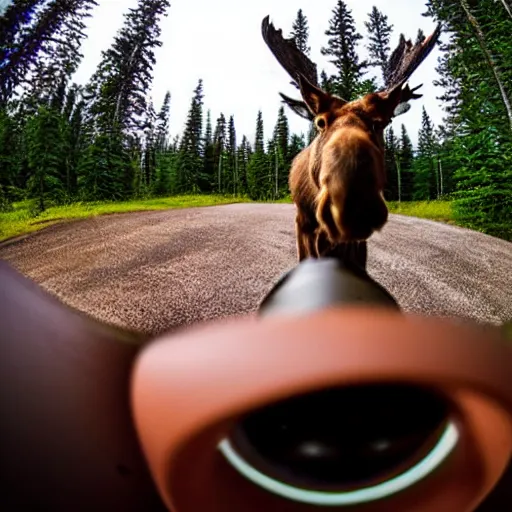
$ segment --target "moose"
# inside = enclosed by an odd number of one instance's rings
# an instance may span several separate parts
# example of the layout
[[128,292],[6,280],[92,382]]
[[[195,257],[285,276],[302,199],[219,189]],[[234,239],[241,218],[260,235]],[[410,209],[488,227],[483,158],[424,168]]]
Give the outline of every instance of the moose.
[[416,92],[422,85],[411,89],[406,83],[414,72],[434,48],[441,33],[441,24],[437,26],[433,33],[414,44],[401,35],[399,43],[391,55],[384,76],[386,85],[383,89],[355,100],[349,101],[320,89],[316,65],[296,47],[293,39],[284,39],[281,30],[274,27],[267,15],[262,22],[263,39],[273,54],[292,79],[292,85],[299,89],[303,100],[297,100],[280,93],[283,102],[298,115],[313,122],[317,132],[313,141],[294,158],[289,174],[289,187],[296,210],[296,242],[299,262],[308,257],[336,256],[343,259],[347,256],[356,259],[360,266],[366,267],[366,241],[375,231],[379,231],[387,222],[388,212],[383,193],[386,179],[384,155],[384,131],[393,118],[408,111],[410,107],[409,101],[423,96]]

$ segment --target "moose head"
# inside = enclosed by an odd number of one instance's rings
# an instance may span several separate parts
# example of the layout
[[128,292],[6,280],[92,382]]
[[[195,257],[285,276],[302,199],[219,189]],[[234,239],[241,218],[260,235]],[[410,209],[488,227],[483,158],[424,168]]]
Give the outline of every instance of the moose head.
[[289,176],[290,191],[297,210],[296,221],[297,249],[299,261],[307,257],[318,257],[332,254],[338,247],[364,242],[376,231],[380,230],[387,221],[388,212],[383,193],[386,179],[384,156],[384,131],[393,118],[410,110],[409,101],[423,96],[416,93],[421,85],[411,89],[406,82],[435,46],[441,32],[440,24],[430,36],[415,44],[401,36],[399,44],[390,57],[385,74],[386,85],[383,89],[355,100],[349,101],[320,89],[318,82],[316,65],[296,47],[292,39],[283,38],[281,29],[277,31],[266,16],[262,23],[263,39],[281,65],[293,79],[292,84],[300,90],[302,100],[294,99],[280,93],[282,99],[296,114],[313,122],[318,133],[311,144],[298,154],[292,163]]

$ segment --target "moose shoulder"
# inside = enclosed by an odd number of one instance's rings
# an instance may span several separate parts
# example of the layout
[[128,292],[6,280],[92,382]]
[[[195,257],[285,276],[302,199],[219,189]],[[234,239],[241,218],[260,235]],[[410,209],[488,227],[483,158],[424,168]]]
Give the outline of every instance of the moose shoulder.
[[318,136],[292,162],[289,177],[290,192],[297,211],[296,220],[296,235],[299,261],[309,257],[320,257],[343,245],[365,241],[376,231],[381,229],[387,221],[388,213],[383,194],[386,179],[384,159],[384,131],[395,116],[408,110],[408,101],[422,96],[414,92],[421,86],[411,89],[405,83],[434,47],[440,34],[440,25],[430,37],[413,45],[402,36],[398,46],[391,56],[388,67],[388,83],[384,89],[350,102],[322,90],[318,85],[315,65],[297,49],[292,40],[283,38],[280,30],[275,30],[267,16],[262,23],[263,38],[279,62],[294,80],[293,84],[300,90],[302,101],[293,99],[281,94],[283,101],[299,115],[314,121]]

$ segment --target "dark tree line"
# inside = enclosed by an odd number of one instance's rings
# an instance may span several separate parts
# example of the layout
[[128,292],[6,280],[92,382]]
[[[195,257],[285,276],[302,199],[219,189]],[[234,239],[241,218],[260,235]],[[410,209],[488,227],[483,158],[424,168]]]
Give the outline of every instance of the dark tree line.
[[455,212],[458,220],[470,227],[482,229],[488,233],[512,239],[512,48],[510,41],[512,30],[509,2],[496,2],[492,0],[469,1],[428,0],[426,14],[445,23],[451,37],[445,37],[438,69],[440,76],[439,84],[444,87],[442,99],[445,108],[446,116],[433,144],[433,154],[437,156],[438,168],[442,168],[442,176],[448,176],[454,182]]
[[[192,193],[212,193],[246,195],[259,200],[274,200],[288,195],[288,171],[293,158],[316,136],[312,125],[306,134],[291,134],[285,109],[281,106],[275,127],[266,127],[261,112],[257,113],[255,141],[237,133],[234,116],[223,114],[212,120],[201,79],[192,94],[188,116],[182,133],[171,137],[168,130],[173,98],[169,91],[161,105],[154,105],[150,97],[156,48],[160,47],[160,20],[169,13],[169,0],[139,0],[137,7],[129,10],[110,48],[104,50],[100,64],[84,88],[71,82],[82,57],[80,47],[85,35],[85,21],[97,4],[96,0],[18,0],[7,8],[0,21],[0,205],[7,209],[14,200],[33,198],[39,211],[52,204],[78,200],[107,200]],[[512,111],[510,97],[512,50],[508,43],[512,20],[505,3],[429,0],[425,15],[444,22],[448,30],[443,37],[439,67],[446,117],[441,126],[435,126],[425,109],[415,149],[405,126],[398,120],[386,131],[386,199],[405,201],[455,197],[456,212],[460,222],[508,237],[511,214]],[[326,25],[324,46],[320,47],[329,68],[321,70],[322,87],[349,100],[379,88],[385,80],[386,64],[395,37],[393,26],[384,13],[374,6],[365,21],[365,34],[359,34],[348,3],[338,0]],[[304,53],[310,53],[308,18],[300,8],[289,33]],[[361,60],[363,46],[368,50],[368,60]],[[419,30],[418,41],[425,35]]]

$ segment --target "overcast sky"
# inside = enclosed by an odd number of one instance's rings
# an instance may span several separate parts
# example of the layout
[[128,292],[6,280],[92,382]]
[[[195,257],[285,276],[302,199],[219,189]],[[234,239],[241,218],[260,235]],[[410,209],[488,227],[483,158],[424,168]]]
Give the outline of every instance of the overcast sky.
[[[337,0],[260,0],[252,2],[247,0],[172,0],[169,15],[161,21],[163,46],[157,50],[152,93],[157,110],[167,90],[171,91],[171,136],[182,132],[193,92],[199,78],[204,80],[205,110],[210,107],[213,123],[221,111],[227,117],[234,115],[238,138],[245,134],[253,141],[257,111],[262,109],[266,139],[272,134],[280,104],[279,91],[296,96],[296,91],[289,83],[289,77],[276,61],[261,37],[261,21],[268,14],[277,28],[282,28],[285,36],[289,35],[297,11],[300,7],[309,20],[311,56],[320,70],[333,71],[327,59],[321,55],[320,49],[326,42],[325,31]],[[86,83],[99,62],[102,50],[108,48],[123,21],[123,14],[131,7],[135,7],[138,0],[98,0],[99,4],[88,23],[88,38],[83,45],[84,59],[75,77],[78,83]],[[414,40],[420,27],[428,34],[436,27],[432,20],[421,15],[425,10],[425,0],[347,0],[360,32],[366,34],[364,23],[374,4],[384,12],[394,26],[393,47],[397,44],[400,32]],[[412,86],[422,83],[424,97],[413,102],[413,109],[393,122],[397,131],[404,122],[414,142],[421,122],[421,111],[424,104],[436,124],[441,123],[443,114],[436,96],[440,96],[440,90],[432,85],[439,52],[436,48],[411,79]],[[287,109],[291,130],[298,133],[308,131],[308,122],[298,117]],[[363,42],[359,47],[364,52]]]

